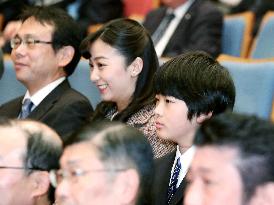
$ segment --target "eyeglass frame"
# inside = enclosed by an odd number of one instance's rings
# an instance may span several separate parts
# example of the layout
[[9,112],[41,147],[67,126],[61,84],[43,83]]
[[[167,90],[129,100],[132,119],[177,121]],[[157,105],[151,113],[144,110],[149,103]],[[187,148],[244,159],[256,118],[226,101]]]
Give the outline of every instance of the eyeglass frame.
[[[54,44],[52,43],[54,42],[50,41],[37,40],[31,37],[21,38],[18,36],[16,36],[10,40],[10,45],[12,49],[17,49],[22,43],[28,47],[26,48],[34,48],[35,45],[40,43],[41,44]],[[17,40],[20,40],[19,44],[17,46],[15,42]]]
[[32,168],[24,167],[10,166],[0,166],[0,169],[10,169],[21,170],[25,170],[40,171],[47,171],[47,170],[40,168]]
[[[57,170],[54,169],[49,171],[49,175],[50,183],[55,189],[61,182],[62,181],[67,178],[71,180],[71,178],[74,178],[74,180],[78,179],[78,177],[84,176],[88,174],[88,173],[95,172],[121,172],[127,170],[126,168],[120,168],[122,169],[116,168],[118,169],[94,169],[86,170],[76,169],[72,171],[64,170],[61,169]],[[61,176],[61,180],[57,180],[58,176]],[[58,175],[58,172],[61,172],[62,170],[62,173]]]

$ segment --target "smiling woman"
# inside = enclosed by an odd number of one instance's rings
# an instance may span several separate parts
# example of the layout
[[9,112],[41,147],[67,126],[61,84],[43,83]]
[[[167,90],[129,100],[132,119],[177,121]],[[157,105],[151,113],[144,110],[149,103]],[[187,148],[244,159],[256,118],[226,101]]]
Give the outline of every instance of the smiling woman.
[[159,157],[169,152],[174,149],[174,145],[164,140],[159,139],[156,135],[154,112],[155,105],[152,84],[152,78],[159,66],[157,56],[151,39],[144,27],[134,20],[126,19],[118,19],[110,22],[96,32],[84,39],[81,45],[82,55],[89,60],[91,70],[91,74],[90,78],[99,90],[103,101],[98,105],[91,120],[100,120],[106,118],[112,120],[121,121],[139,129],[147,136],[153,148],[155,157]]

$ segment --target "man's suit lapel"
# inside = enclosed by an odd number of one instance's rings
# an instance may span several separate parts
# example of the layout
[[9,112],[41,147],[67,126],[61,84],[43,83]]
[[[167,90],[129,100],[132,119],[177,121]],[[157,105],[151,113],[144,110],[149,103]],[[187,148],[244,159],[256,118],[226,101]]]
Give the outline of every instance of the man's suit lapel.
[[16,118],[18,117],[20,112],[21,112],[22,103],[24,96],[21,96],[11,102],[8,106],[10,107],[6,111],[2,111],[5,113],[1,113],[5,116],[7,116],[11,118]]
[[158,15],[157,14],[156,19],[153,20],[155,20],[153,24],[151,24],[151,34],[153,34],[156,30],[162,21],[165,16],[167,9],[168,8],[162,8],[164,9],[160,9]]
[[49,112],[49,111],[59,99],[63,94],[66,90],[70,88],[70,86],[67,79],[60,84],[44,99],[43,100],[30,114],[27,118],[39,120],[45,115]]

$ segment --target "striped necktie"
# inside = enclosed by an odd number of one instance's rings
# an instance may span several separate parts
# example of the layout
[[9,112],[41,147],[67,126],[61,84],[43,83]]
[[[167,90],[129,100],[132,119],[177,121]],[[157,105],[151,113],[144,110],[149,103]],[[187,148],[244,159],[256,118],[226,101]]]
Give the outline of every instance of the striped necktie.
[[33,105],[32,101],[28,98],[26,99],[25,99],[22,106],[21,111],[18,118],[20,119],[24,119],[31,113],[31,109]]
[[176,163],[171,179],[168,189],[168,194],[167,198],[168,200],[168,204],[170,204],[171,200],[177,189],[176,186],[178,182],[178,178],[181,168],[180,158],[178,158],[176,162]]
[[155,47],[159,41],[162,37],[170,23],[175,16],[173,13],[167,13],[156,30],[153,34],[152,37],[152,39],[153,41]]

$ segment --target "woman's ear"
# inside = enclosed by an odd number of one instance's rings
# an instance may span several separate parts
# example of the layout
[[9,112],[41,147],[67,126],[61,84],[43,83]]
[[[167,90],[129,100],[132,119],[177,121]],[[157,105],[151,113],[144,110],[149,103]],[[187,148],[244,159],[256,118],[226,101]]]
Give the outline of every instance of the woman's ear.
[[59,67],[64,67],[70,63],[74,56],[75,51],[73,47],[71,46],[66,46],[62,47],[60,50],[59,49],[57,54],[58,56],[58,63]]
[[131,63],[130,68],[131,76],[134,77],[138,76],[141,72],[143,68],[143,60],[139,57],[138,57]]

